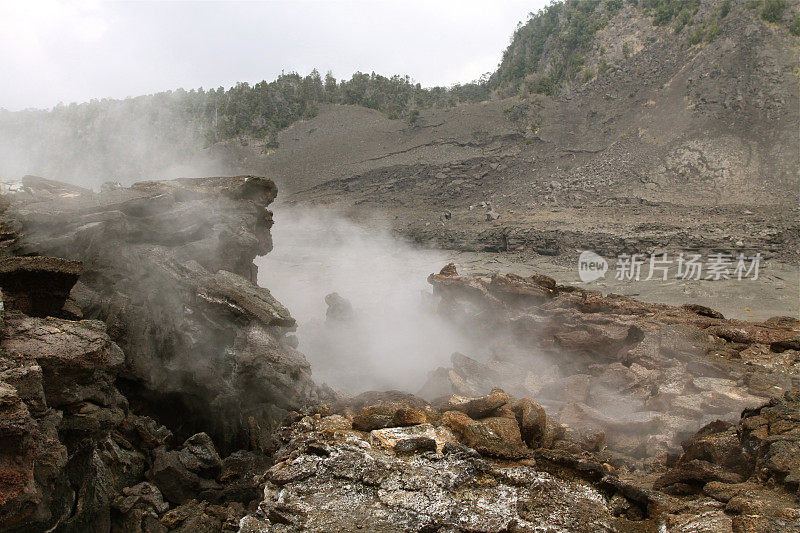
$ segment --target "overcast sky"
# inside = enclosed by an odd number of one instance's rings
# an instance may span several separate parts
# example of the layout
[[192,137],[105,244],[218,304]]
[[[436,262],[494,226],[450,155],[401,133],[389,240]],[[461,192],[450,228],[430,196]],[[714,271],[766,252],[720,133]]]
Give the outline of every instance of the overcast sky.
[[4,82],[0,84],[0,107],[16,110],[28,107],[48,107],[106,97],[122,98],[182,87],[187,88],[229,86],[238,81],[272,80],[284,70],[306,74],[316,67],[323,75],[330,69],[337,78],[348,77],[355,71],[409,75],[424,86],[443,85],[470,81],[495,68],[517,24],[545,4],[545,0],[502,0],[356,1],[351,0],[235,2],[56,2],[0,0],[0,70]]

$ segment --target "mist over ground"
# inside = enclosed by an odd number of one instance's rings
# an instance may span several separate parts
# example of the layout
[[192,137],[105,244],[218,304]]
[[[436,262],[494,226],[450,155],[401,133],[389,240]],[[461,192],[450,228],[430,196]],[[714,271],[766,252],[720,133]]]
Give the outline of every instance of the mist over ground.
[[185,93],[176,92],[117,101],[95,101],[79,105],[59,106],[50,111],[30,110],[13,113],[0,109],[0,179],[15,180],[27,174],[65,182],[96,190],[109,181],[129,185],[137,181],[168,179],[187,176],[222,175],[229,171],[224,163],[205,149],[202,125],[189,119],[179,106]]
[[[443,251],[417,248],[384,228],[358,225],[333,211],[322,208],[283,207],[275,210],[275,223],[272,229],[274,248],[268,255],[255,259],[259,269],[258,284],[267,288],[288,308],[298,323],[299,348],[310,361],[315,379],[352,394],[372,389],[399,389],[416,392],[425,381],[428,372],[440,366],[448,366],[451,353],[458,350],[473,356],[480,351],[435,313],[435,301],[426,277],[448,263]],[[327,305],[324,298],[335,291],[353,306],[353,317],[326,320]]]

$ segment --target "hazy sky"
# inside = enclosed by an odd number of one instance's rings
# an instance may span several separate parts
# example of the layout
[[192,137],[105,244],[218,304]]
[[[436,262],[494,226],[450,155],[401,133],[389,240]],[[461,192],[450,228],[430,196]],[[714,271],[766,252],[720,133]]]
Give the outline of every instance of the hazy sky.
[[272,80],[284,70],[306,74],[316,66],[322,74],[331,69],[338,80],[358,70],[385,74],[408,74],[425,86],[468,82],[495,68],[517,23],[544,5],[546,0],[512,0],[354,1],[350,0],[235,2],[61,2],[0,0],[0,71],[4,80],[0,85],[0,107],[13,110],[108,97],[121,98],[176,88],[229,86],[238,81]]

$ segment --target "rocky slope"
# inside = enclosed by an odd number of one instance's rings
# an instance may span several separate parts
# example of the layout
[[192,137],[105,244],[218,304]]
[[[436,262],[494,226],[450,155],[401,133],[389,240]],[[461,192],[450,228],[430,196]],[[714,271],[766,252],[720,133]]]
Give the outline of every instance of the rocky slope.
[[318,401],[318,387],[311,381],[309,365],[284,336],[295,323],[286,309],[255,283],[254,257],[270,250],[271,213],[266,209],[277,193],[273,183],[263,178],[245,177],[143,183],[129,189],[111,189],[99,194],[60,183],[29,177],[14,185],[3,198],[3,232],[0,286],[3,290],[2,369],[2,472],[0,484],[0,529],[7,531],[44,531],[163,530],[156,514],[202,493],[204,501],[224,504],[216,511],[224,523],[258,494],[251,476],[270,462],[265,452],[272,450],[271,431],[288,411]]
[[[272,428],[285,412],[306,403],[316,393],[305,358],[286,343],[284,334],[295,325],[292,316],[268,291],[255,285],[256,273],[253,258],[271,250],[271,213],[265,208],[277,194],[271,181],[254,177],[140,183],[129,189],[113,188],[98,193],[30,177],[22,180],[20,191],[10,194],[11,204],[5,214],[15,234],[5,242],[5,251],[20,255],[50,255],[83,262],[83,272],[61,317],[98,319],[107,323],[111,337],[127,354],[124,386],[135,392],[137,401],[155,408],[176,392],[181,392],[172,414],[188,436],[201,426],[227,449],[235,449],[258,437],[257,427]],[[265,381],[271,384],[269,388],[256,387]]]
[[671,307],[560,286],[546,276],[477,278],[461,277],[452,264],[429,278],[442,316],[491,347],[494,355],[484,362],[454,353],[451,368],[432,369],[416,396],[403,391],[369,392],[356,397],[315,385],[304,357],[293,348],[291,314],[254,280],[253,258],[270,250],[272,181],[244,176],[144,183],[97,193],[33,177],[9,185],[2,204],[2,329],[0,333],[0,531],[535,531],[545,527],[568,531],[695,531],[699,530],[786,531],[798,530],[798,387],[800,383],[800,322],[783,316],[760,323],[726,320],[714,310],[698,306]]
[[761,324],[728,322],[710,308],[653,305],[561,287],[546,277],[495,276],[491,281],[461,277],[451,265],[429,279],[441,299],[441,312],[464,325],[465,334],[481,334],[497,345],[497,355],[485,364],[455,353],[452,368],[434,370],[418,396],[400,392],[370,393],[343,399],[287,421],[273,467],[266,473],[264,499],[257,510],[242,521],[242,531],[568,531],[799,531],[800,509],[798,505],[798,357],[800,322],[780,317]]
[[[504,99],[437,110],[424,110],[415,124],[389,120],[374,111],[339,106],[322,109],[317,118],[295,124],[280,135],[278,151],[264,156],[252,147],[231,147],[231,161],[275,177],[283,190],[295,193],[288,201],[334,204],[352,210],[355,216],[378,212],[402,232],[420,241],[463,250],[519,250],[529,255],[573,254],[575,249],[593,249],[606,256],[657,249],[758,250],[787,261],[797,261],[798,108],[797,71],[798,38],[788,31],[788,21],[800,11],[796,2],[789,2],[781,24],[768,24],[745,0],[732,2],[729,14],[719,19],[719,2],[701,1],[694,25],[677,34],[672,27],[654,26],[649,15],[627,3],[594,37],[583,59],[588,74],[552,97],[523,91]],[[712,40],[689,44],[689,34],[702,26],[700,20],[717,23],[720,33]],[[541,69],[547,70],[548,56],[544,53]]]

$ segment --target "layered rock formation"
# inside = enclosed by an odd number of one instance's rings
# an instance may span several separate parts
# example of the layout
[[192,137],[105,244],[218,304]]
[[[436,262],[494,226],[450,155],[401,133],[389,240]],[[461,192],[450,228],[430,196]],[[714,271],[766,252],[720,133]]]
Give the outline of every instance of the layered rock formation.
[[141,183],[129,189],[112,188],[98,193],[28,176],[3,198],[0,280],[4,305],[0,347],[0,531],[164,531],[169,527],[197,532],[197,525],[189,516],[161,516],[172,506],[202,499],[198,520],[235,529],[245,505],[259,495],[252,477],[268,468],[272,429],[288,411],[318,401],[306,358],[285,343],[285,333],[295,325],[290,313],[265,290],[255,284],[254,256],[270,251],[271,214],[266,208],[277,192],[269,179],[246,177]]
[[[368,392],[354,398],[313,383],[307,362],[287,334],[295,324],[289,312],[255,281],[254,256],[269,252],[273,183],[266,179],[248,176],[147,183],[95,192],[29,177],[2,198],[0,273],[3,307],[0,334],[0,531],[474,531],[791,531],[799,529],[800,322],[782,316],[762,323],[726,320],[714,310],[698,306],[671,307],[565,287],[544,276],[479,279],[460,276],[452,264],[430,278],[442,315],[493,350],[488,361],[454,353],[451,368],[434,368],[416,396],[404,391]],[[332,325],[351,316],[346,300],[328,297]]]
[[[738,426],[719,420],[703,428],[683,443],[684,451],[672,467],[655,477],[652,472],[633,472],[607,451],[581,451],[582,441],[568,426],[549,420],[539,405],[528,397],[513,402],[505,392],[496,389],[486,396],[475,398],[452,397],[437,407],[411,395],[367,393],[291,420],[281,432],[282,447],[274,456],[275,464],[266,472],[264,498],[257,510],[241,520],[242,533],[297,531],[577,531],[750,531],[755,532],[800,531],[796,471],[798,394],[789,393],[764,407],[744,413]],[[539,439],[522,439],[533,434]]]
[[679,307],[638,302],[629,298],[561,286],[543,276],[524,278],[512,275],[496,275],[489,280],[461,277],[452,265],[428,279],[441,298],[440,311],[464,327],[464,331],[489,344],[494,356],[484,364],[455,353],[452,367],[434,371],[420,393],[429,399],[446,394],[479,395],[499,384],[516,396],[532,396],[563,422],[583,433],[588,442],[602,442],[639,467],[642,461],[665,461],[668,453],[677,451],[680,442],[701,426],[716,419],[737,420],[743,409],[757,407],[800,386],[800,321],[787,317],[777,317],[762,323],[727,320],[714,310],[694,305]]
[[[110,188],[98,193],[37,178],[25,177],[19,191],[8,196],[11,204],[4,214],[15,234],[5,244],[6,253],[62,257],[83,262],[82,279],[71,293],[69,307],[75,315],[107,322],[109,334],[126,354],[123,388],[145,409],[159,410],[161,402],[170,401],[172,419],[184,438],[203,429],[226,451],[244,447],[279,422],[287,410],[296,409],[316,397],[306,359],[284,342],[284,334],[295,325],[292,316],[266,289],[255,286],[256,269],[253,259],[270,251],[272,216],[267,207],[278,191],[270,180],[249,176],[139,183],[130,188]],[[3,289],[16,283],[6,274]]]

